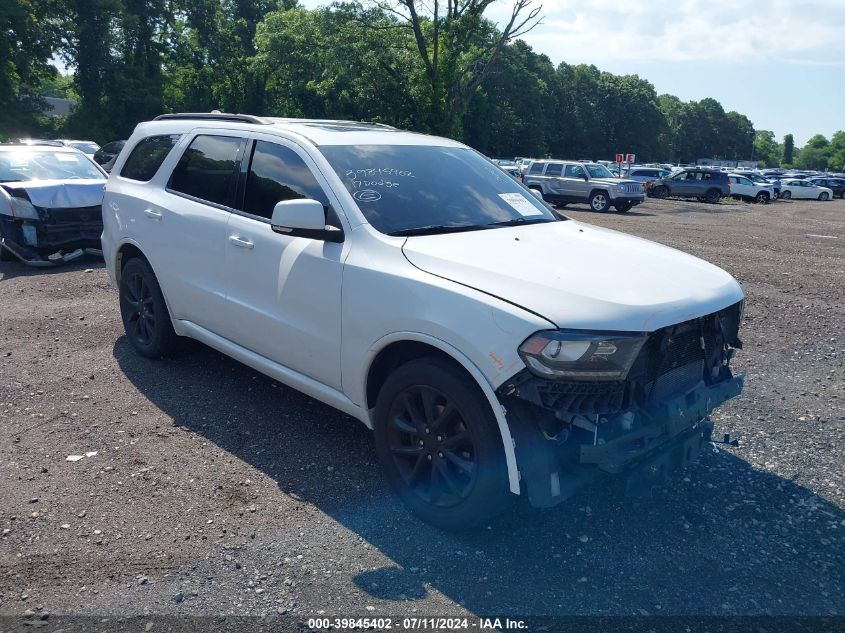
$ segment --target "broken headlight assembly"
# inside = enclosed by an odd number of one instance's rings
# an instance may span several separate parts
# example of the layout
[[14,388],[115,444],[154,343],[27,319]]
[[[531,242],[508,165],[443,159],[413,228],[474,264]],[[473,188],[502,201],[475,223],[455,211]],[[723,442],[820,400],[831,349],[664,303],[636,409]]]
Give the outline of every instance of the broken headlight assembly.
[[624,380],[647,339],[647,333],[608,332],[575,330],[552,330],[537,332],[521,344],[518,351],[530,371],[538,377],[553,380],[571,379],[596,380]]
[[15,196],[11,196],[9,200],[10,216],[19,219],[40,220],[40,217],[36,209],[29,200]]

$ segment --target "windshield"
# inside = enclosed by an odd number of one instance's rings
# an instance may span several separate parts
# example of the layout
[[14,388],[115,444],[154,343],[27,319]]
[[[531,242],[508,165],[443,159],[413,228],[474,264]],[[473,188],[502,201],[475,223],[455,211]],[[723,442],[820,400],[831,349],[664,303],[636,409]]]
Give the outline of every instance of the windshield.
[[87,142],[69,142],[68,145],[86,154],[94,154],[99,148],[99,146],[93,143]]
[[93,179],[105,180],[105,176],[86,155],[75,152],[28,149],[23,149],[18,151],[6,151],[0,152],[0,182],[14,182],[19,181],[42,180]]
[[587,170],[589,174],[590,178],[614,178],[613,174],[605,167],[602,165],[583,165]]
[[368,222],[379,231],[389,234],[411,234],[415,231],[447,232],[451,229],[489,228],[505,224],[558,220],[556,216],[520,183],[476,152],[468,148],[394,145],[359,145],[355,146],[325,146],[320,149],[357,203]]

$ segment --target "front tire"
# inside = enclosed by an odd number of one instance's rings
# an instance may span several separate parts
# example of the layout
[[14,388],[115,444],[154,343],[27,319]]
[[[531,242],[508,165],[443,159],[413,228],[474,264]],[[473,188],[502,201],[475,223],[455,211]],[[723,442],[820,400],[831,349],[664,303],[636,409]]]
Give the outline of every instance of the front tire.
[[754,201],[761,204],[768,203],[769,201],[769,195],[765,192],[760,191],[756,196],[755,195]]
[[175,349],[177,337],[173,329],[171,319],[162,293],[156,277],[149,263],[144,258],[136,257],[129,260],[123,268],[119,285],[120,309],[126,335],[134,349],[143,356],[154,358],[170,355]]
[[629,211],[633,206],[630,202],[626,202],[622,203],[617,203],[614,208],[620,213],[624,213]]
[[507,470],[501,434],[489,403],[473,380],[458,367],[438,358],[421,358],[402,365],[389,376],[378,396],[375,413],[375,446],[388,481],[406,505],[425,521],[445,530],[456,531],[471,529],[503,512],[509,499]]
[[827,192],[823,192],[818,196],[818,200],[822,201],[826,201],[829,199],[829,195]]
[[589,199],[589,204],[592,210],[596,212],[603,213],[609,209],[610,205],[610,200],[608,194],[603,191],[597,191],[592,194]]
[[664,199],[668,197],[670,193],[668,187],[664,186],[663,184],[652,189],[651,196],[660,199]]

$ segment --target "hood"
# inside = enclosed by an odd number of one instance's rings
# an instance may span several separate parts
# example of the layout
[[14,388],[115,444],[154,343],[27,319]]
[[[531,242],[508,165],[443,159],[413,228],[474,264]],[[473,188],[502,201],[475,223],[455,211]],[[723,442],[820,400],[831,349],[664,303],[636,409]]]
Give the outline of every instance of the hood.
[[609,185],[630,184],[635,184],[639,186],[640,182],[636,180],[628,178],[620,178],[614,177],[612,178],[591,178],[590,181],[592,183],[597,183]]
[[102,204],[106,179],[102,180],[74,180],[70,181],[50,180],[45,180],[4,183],[3,187],[10,192],[14,190],[24,190],[34,206],[44,208],[71,208],[95,206]]
[[680,251],[635,237],[573,221],[428,236],[409,237],[403,247],[407,260],[420,269],[506,300],[542,316],[560,328],[629,331],[650,331],[711,313],[740,301],[744,294],[735,279],[720,268]]

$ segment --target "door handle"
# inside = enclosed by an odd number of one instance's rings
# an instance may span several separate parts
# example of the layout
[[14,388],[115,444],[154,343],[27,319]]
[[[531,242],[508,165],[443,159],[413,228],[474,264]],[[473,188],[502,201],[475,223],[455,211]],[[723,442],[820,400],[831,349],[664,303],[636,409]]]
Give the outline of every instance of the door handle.
[[236,235],[229,235],[229,241],[233,244],[240,247],[248,249],[254,249],[254,243],[249,240]]
[[162,213],[149,209],[145,209],[144,214],[148,217],[154,220],[161,220],[163,216],[162,217]]

